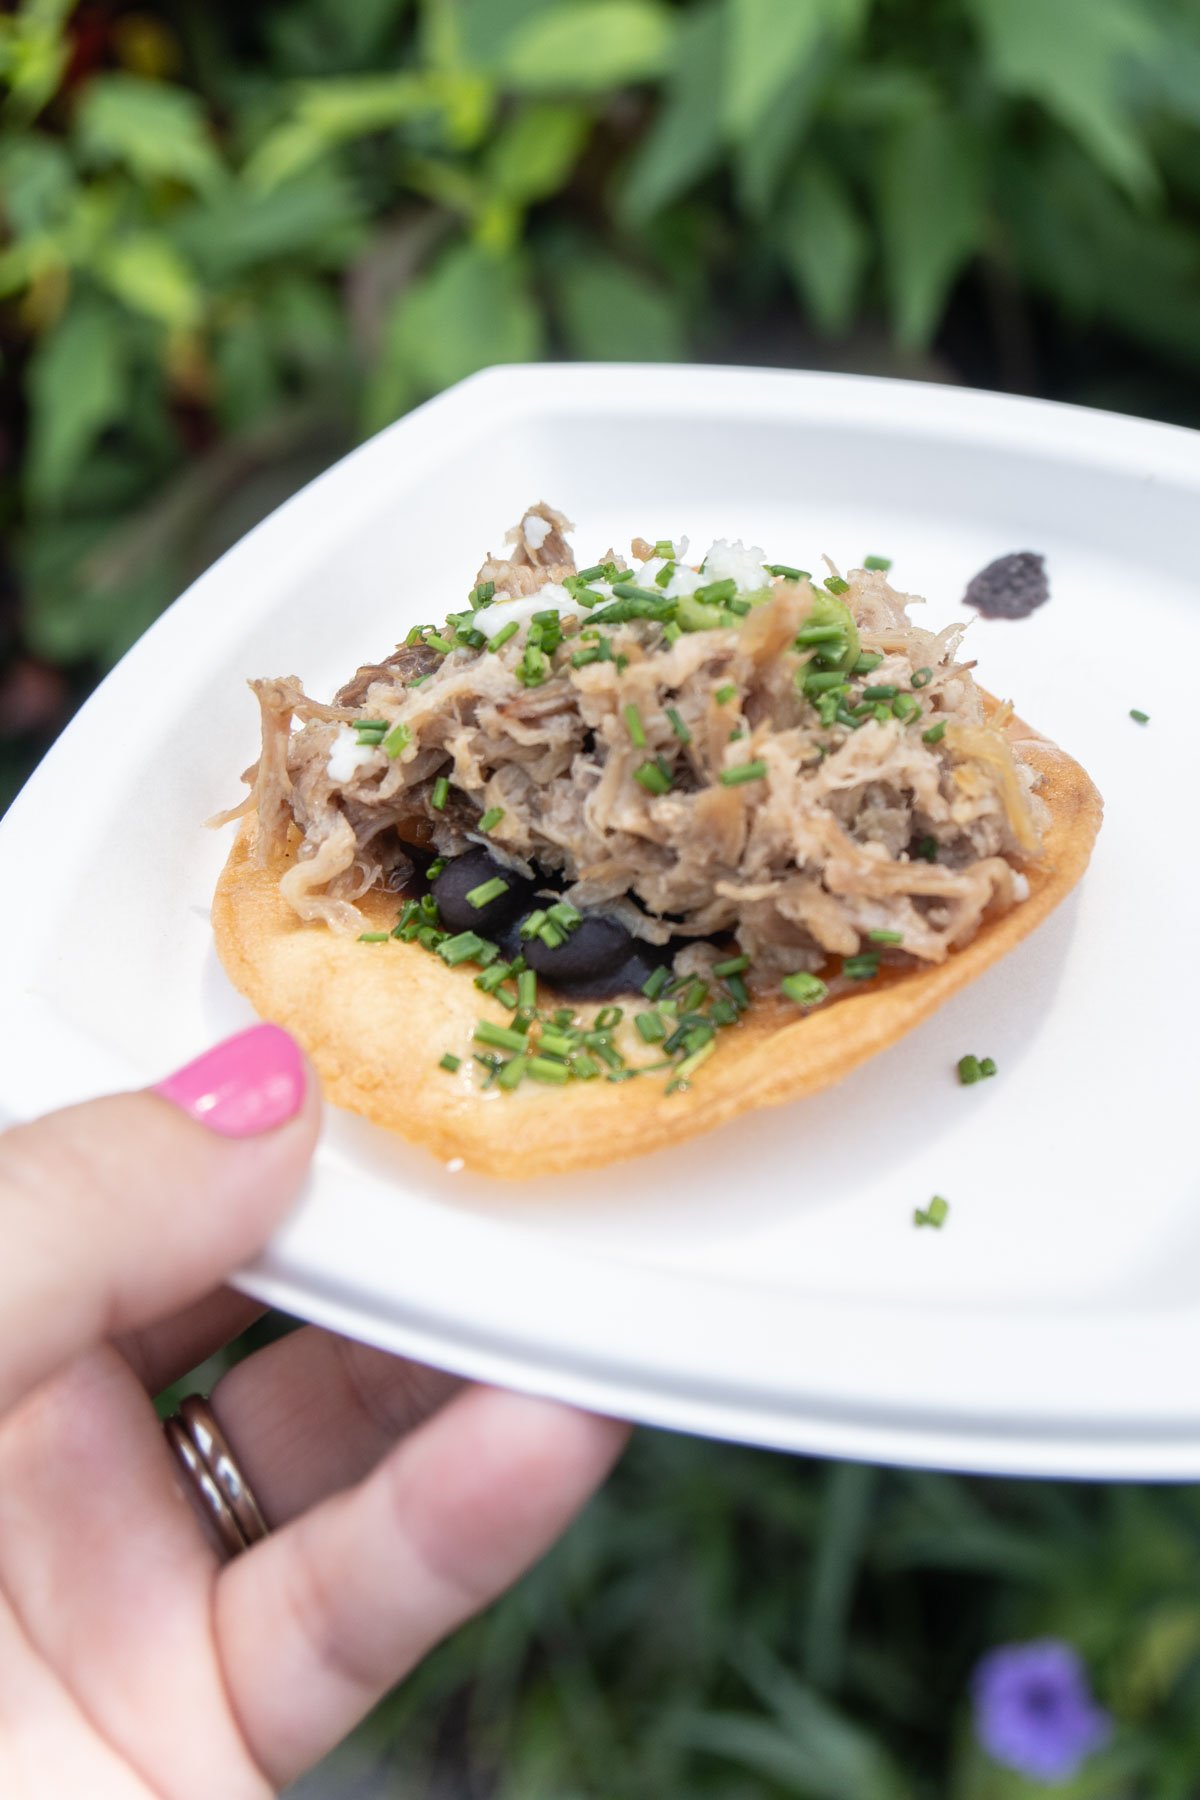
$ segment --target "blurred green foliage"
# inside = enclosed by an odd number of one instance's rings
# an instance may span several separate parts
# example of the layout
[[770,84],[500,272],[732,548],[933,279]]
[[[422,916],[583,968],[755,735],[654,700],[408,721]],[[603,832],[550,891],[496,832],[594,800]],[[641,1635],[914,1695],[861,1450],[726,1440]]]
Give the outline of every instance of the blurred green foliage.
[[1090,324],[1200,384],[1200,241],[1194,228],[1200,187],[1200,8],[1195,0],[352,0],[281,0],[252,7],[25,0],[0,18],[4,523],[11,549],[9,643],[51,664],[109,663],[199,565],[315,467],[417,401],[486,362],[556,355],[622,359],[745,354],[761,323],[801,353],[868,328],[915,354],[935,338],[956,292],[985,293],[995,381],[1037,386],[1037,367],[1020,367],[1031,307],[1077,332]]
[[[513,1594],[433,1655],[301,1794],[467,1800],[1049,1800],[1193,1800],[1200,1789],[1200,1491],[977,1480],[806,1461],[642,1432],[612,1483],[559,1548]],[[1110,1744],[1070,1782],[1047,1790],[993,1765],[974,1744],[967,1693],[974,1663],[993,1644],[1052,1635],[1076,1644],[1116,1725]]]
[[[253,6],[25,0],[0,15],[0,804],[79,694],[198,569],[287,492],[363,434],[486,362],[547,356],[863,362],[1200,416],[1200,0],[263,0]],[[425,1666],[340,1758],[349,1783],[363,1764],[371,1793],[505,1800],[1028,1800],[1035,1790],[983,1763],[967,1730],[966,1683],[976,1656],[1002,1639],[1060,1633],[1085,1653],[1118,1733],[1064,1800],[1193,1800],[1200,1792],[1200,1501],[1195,1492],[982,1482],[812,1464],[647,1434],[610,1490],[542,1571]]]

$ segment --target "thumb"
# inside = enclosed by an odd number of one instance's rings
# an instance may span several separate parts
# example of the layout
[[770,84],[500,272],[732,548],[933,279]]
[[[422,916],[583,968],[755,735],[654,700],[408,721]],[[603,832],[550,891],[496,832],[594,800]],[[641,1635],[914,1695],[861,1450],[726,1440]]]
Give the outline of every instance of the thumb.
[[300,1187],[315,1144],[319,1121],[318,1089],[295,1042],[277,1026],[264,1024],[228,1039],[152,1090],[107,1098],[66,1109],[0,1135],[0,1225],[5,1250],[0,1263],[0,1414],[75,1354],[108,1336],[144,1325],[202,1296],[260,1248]]

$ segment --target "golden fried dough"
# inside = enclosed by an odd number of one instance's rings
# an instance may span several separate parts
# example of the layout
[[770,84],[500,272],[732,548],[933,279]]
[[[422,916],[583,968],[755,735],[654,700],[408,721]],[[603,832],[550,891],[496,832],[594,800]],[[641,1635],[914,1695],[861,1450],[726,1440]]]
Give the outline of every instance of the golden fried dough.
[[[785,1000],[756,1001],[741,1022],[720,1032],[717,1048],[685,1091],[667,1095],[665,1072],[618,1083],[597,1079],[549,1089],[526,1083],[512,1092],[481,1091],[469,1050],[474,1023],[484,1016],[508,1024],[512,1015],[474,987],[475,967],[451,968],[415,943],[364,944],[298,920],[278,890],[285,863],[260,869],[253,855],[255,819],[244,820],[215,894],[213,919],[218,949],[229,976],[262,1016],[287,1027],[308,1051],[329,1099],[399,1133],[443,1159],[459,1158],[479,1173],[514,1179],[601,1165],[654,1150],[711,1129],[748,1110],[795,1100],[831,1085],[868,1058],[889,1047],[1035,928],[1076,884],[1088,862],[1102,816],[1102,800],[1082,767],[1014,719],[1007,729],[1021,756],[1041,772],[1040,796],[1050,813],[1042,858],[1027,868],[1029,899],[985,923],[970,945],[930,969],[885,970],[862,991],[802,1015]],[[389,929],[398,911],[397,896],[372,892],[359,903],[371,929]],[[439,1058],[448,1050],[464,1059],[455,1075],[438,1069]]]

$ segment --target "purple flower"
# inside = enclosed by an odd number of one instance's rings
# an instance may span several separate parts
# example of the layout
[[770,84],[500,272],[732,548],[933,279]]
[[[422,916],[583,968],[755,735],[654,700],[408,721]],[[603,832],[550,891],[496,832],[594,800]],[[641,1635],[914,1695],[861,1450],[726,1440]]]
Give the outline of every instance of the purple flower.
[[1109,1740],[1111,1719],[1094,1701],[1081,1659],[1071,1645],[1050,1639],[1000,1647],[981,1659],[972,1679],[976,1737],[983,1748],[997,1762],[1033,1780],[1049,1784],[1070,1781],[1088,1757]]

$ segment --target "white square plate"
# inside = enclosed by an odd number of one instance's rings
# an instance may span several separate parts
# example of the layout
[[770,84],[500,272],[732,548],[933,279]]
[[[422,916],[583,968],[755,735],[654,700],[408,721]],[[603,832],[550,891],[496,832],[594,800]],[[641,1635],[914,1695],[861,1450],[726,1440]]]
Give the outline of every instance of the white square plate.
[[[567,510],[582,558],[638,534],[740,537],[804,567],[889,553],[898,585],[928,596],[935,625],[958,616],[967,579],[1000,552],[1029,548],[1047,555],[1053,599],[1023,623],[977,622],[969,640],[984,683],[1081,760],[1107,798],[1107,820],[1084,884],[1047,924],[917,1031],[829,1092],[612,1171],[514,1188],[458,1173],[353,1117],[331,1113],[306,1198],[244,1282],[251,1291],[340,1330],[472,1374],[670,1426],[807,1451],[1001,1471],[1195,1478],[1200,1472],[1200,1200],[1195,1158],[1198,844],[1195,670],[1200,666],[1200,609],[1195,590],[1200,437],[1166,426],[978,393],[850,378],[726,370],[601,367],[492,369],[401,421],[307,487],[221,560],[155,625],[87,704],[0,825],[0,1109],[16,1118],[120,1084],[148,1082],[249,1018],[213,954],[207,904],[229,841],[200,822],[239,796],[238,774],[257,754],[256,710],[243,678],[296,671],[322,695],[421,621],[460,603],[481,555],[534,498]],[[963,1090],[952,1072],[965,1051],[996,1058],[998,1078]],[[913,1230],[911,1212],[937,1191],[952,1202],[944,1231]]]

